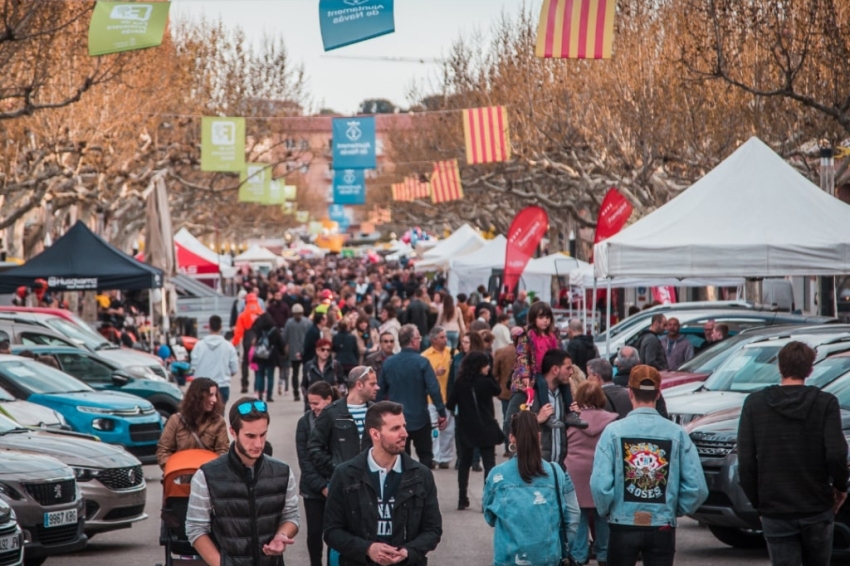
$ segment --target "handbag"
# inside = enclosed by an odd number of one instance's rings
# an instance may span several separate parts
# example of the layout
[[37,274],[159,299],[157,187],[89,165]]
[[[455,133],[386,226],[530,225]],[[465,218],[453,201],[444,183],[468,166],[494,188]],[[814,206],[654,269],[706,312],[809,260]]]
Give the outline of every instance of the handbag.
[[567,533],[567,528],[563,512],[560,487],[556,471],[553,464],[550,461],[549,464],[552,470],[556,493],[559,514],[560,518],[558,531],[561,547],[561,559],[558,566],[578,566],[578,563],[574,560],[570,554],[569,549]]

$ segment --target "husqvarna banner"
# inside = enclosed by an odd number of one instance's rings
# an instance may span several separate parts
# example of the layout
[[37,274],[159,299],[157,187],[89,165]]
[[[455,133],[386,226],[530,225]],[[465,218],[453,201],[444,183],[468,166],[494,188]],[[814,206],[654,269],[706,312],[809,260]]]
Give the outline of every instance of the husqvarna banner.
[[234,117],[202,117],[201,170],[209,172],[238,172],[245,169],[245,119]]
[[162,41],[168,18],[170,2],[121,2],[97,1],[90,23],[88,44],[90,56],[95,56],[159,46]]
[[333,193],[333,204],[360,205],[365,204],[365,170],[361,169],[334,170]]
[[394,32],[393,0],[320,0],[319,6],[320,18],[320,27],[325,51],[331,50]]
[[332,122],[333,142],[333,166],[334,170],[357,169],[376,169],[376,129],[374,117],[353,117],[351,118],[334,118]]
[[530,259],[549,227],[548,215],[544,209],[538,206],[529,206],[520,211],[514,219],[508,231],[506,253],[506,258],[503,283],[509,293],[512,293]]

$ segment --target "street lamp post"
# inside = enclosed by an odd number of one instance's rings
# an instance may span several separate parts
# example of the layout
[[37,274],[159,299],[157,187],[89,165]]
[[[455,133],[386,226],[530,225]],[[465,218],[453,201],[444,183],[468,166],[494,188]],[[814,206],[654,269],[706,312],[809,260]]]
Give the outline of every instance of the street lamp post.
[[[820,145],[820,185],[822,190],[831,196],[835,196],[835,171],[834,160],[835,150],[827,140],[821,140]],[[819,279],[819,302],[820,314],[823,316],[837,316],[837,306],[836,277],[822,276]]]

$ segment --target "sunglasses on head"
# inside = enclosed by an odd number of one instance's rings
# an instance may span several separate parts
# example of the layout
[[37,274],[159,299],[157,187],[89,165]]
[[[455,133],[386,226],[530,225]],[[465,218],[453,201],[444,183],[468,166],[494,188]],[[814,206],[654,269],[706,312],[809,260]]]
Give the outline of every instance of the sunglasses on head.
[[237,409],[240,415],[244,416],[250,414],[254,410],[255,410],[261,413],[267,413],[267,404],[265,401],[257,400],[255,401],[250,401],[244,402],[238,405]]

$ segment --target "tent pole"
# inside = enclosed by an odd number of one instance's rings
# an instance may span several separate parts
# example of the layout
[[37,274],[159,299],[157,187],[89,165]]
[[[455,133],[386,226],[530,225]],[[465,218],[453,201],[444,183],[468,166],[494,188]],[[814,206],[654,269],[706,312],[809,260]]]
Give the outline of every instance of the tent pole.
[[832,295],[833,303],[833,316],[838,318],[838,298],[839,290],[838,285],[837,276],[833,276],[833,291]]
[[151,353],[155,354],[154,349],[154,317],[153,294],[153,289],[149,289],[149,335],[150,349]]
[[[581,288],[582,292],[580,306],[582,310],[582,319],[584,327],[585,332],[587,332],[587,314],[586,289],[583,285]],[[591,331],[592,334],[592,328]]]
[[597,284],[597,280],[595,276],[594,277],[593,288],[592,292],[591,301],[591,309],[592,317],[591,324],[592,332],[598,333],[601,329],[596,327],[596,302]]
[[610,326],[611,314],[611,288],[612,282],[611,277],[607,278],[606,309],[606,358],[610,358],[610,344],[611,336],[609,330]]

